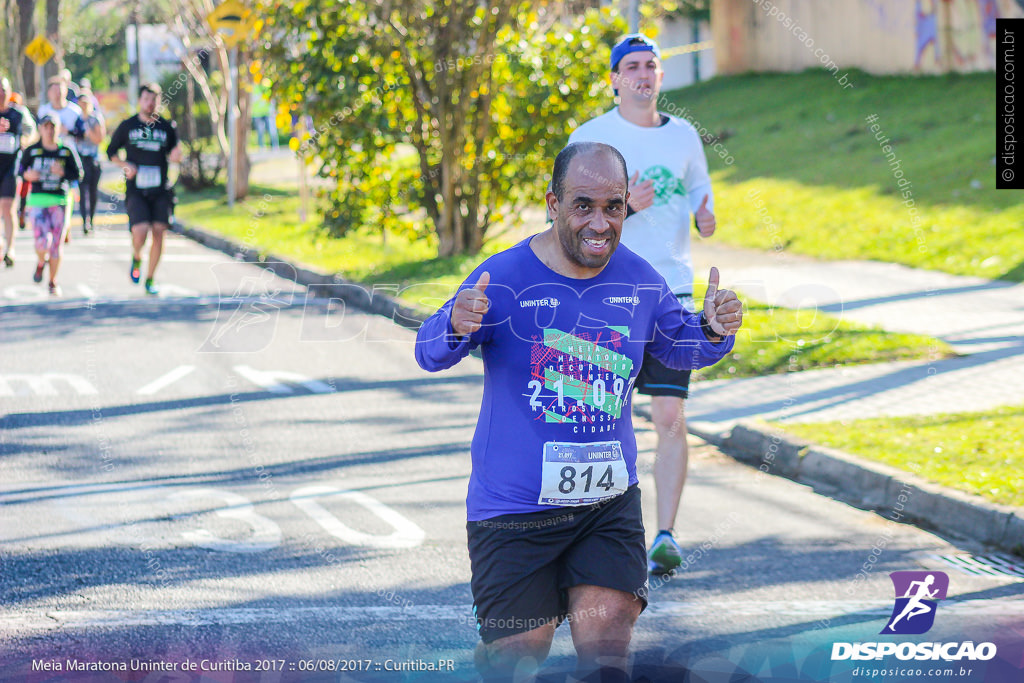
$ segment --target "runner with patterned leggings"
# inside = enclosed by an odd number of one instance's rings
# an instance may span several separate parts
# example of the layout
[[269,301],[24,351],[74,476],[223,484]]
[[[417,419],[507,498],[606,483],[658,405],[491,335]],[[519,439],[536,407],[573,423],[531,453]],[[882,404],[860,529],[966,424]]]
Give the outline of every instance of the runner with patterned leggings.
[[27,200],[27,206],[34,233],[38,262],[33,277],[34,282],[41,283],[47,262],[49,263],[49,293],[59,297],[61,290],[55,279],[61,262],[64,233],[67,227],[66,206],[68,201],[70,182],[82,178],[82,164],[76,152],[62,143],[57,133],[59,122],[54,114],[43,114],[38,123],[41,140],[25,150],[21,158],[19,176],[33,184]]

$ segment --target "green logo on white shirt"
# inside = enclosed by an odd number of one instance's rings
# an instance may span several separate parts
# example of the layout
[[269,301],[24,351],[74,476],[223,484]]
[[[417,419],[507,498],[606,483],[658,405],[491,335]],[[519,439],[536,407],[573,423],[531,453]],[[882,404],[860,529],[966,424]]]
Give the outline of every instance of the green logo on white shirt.
[[641,174],[640,181],[653,180],[654,182],[653,186],[655,194],[654,205],[662,205],[668,203],[675,193],[685,197],[686,193],[681,180],[675,177],[669,169],[661,165],[656,165],[648,168]]

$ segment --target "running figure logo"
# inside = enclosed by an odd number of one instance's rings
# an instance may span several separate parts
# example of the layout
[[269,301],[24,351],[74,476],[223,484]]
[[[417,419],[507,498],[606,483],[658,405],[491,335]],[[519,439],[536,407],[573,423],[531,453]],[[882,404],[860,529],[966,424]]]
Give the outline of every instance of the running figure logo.
[[935,571],[901,571],[891,573],[890,577],[894,585],[896,599],[890,619],[880,634],[893,634],[914,635],[926,633],[933,626],[938,600],[944,599],[947,595],[949,580],[945,572]]

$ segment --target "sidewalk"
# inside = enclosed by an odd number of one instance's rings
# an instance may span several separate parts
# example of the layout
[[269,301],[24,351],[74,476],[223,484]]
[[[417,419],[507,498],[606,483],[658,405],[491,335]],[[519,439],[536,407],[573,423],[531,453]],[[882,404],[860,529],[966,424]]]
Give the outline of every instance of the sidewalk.
[[[926,334],[948,342],[962,356],[946,360],[890,363],[832,368],[751,378],[694,383],[687,404],[688,431],[720,447],[725,452],[758,468],[808,485],[816,491],[863,508],[887,512],[899,510],[906,521],[1024,555],[1024,509],[1008,507],[927,482],[911,474],[845,453],[803,442],[755,422],[753,418],[783,422],[816,422],[971,411],[1024,403],[1024,285],[951,275],[884,263],[845,261],[828,262],[795,255],[760,252],[700,241],[693,246],[695,272],[706,273],[712,264],[720,268],[723,287],[732,287],[769,304],[814,310],[892,331]],[[633,402],[638,413],[649,418],[649,403],[644,396]],[[907,485],[916,491],[905,505]]]
[[717,264],[724,284],[763,301],[791,308],[815,308],[841,318],[894,331],[929,335],[950,343],[962,357],[928,362],[898,362],[809,371],[800,373],[697,383],[688,402],[687,415],[692,424],[712,433],[726,431],[742,419],[756,417],[784,422],[813,422],[874,417],[969,411],[1024,403],[1024,285],[951,275],[877,262],[827,262],[794,255],[759,252],[703,242],[694,245],[695,270],[700,274]]

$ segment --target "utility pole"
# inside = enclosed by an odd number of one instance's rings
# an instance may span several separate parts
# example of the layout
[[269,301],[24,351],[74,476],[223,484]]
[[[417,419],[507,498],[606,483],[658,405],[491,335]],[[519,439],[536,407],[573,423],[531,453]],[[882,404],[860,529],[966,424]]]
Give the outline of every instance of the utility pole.
[[141,57],[139,36],[141,15],[141,0],[136,0],[132,11],[128,49],[130,66],[130,76],[129,99],[134,109],[137,105],[138,91],[141,85]]
[[60,39],[60,8],[61,0],[46,0],[46,38],[56,47],[56,56],[44,66],[43,71],[46,79],[60,73],[64,66],[62,43]]
[[[21,62],[21,85],[26,100],[26,104],[34,112],[41,103],[41,85],[39,81],[37,67],[31,59],[22,53],[20,57]],[[23,50],[33,38],[35,33],[35,0],[18,0],[18,14],[19,50]]]
[[640,13],[639,0],[629,0],[629,5],[628,16],[630,33],[635,33],[639,32]]
[[237,167],[238,143],[236,139],[237,121],[238,82],[237,73],[237,46],[232,46],[229,53],[229,91],[227,112],[228,118],[229,160],[227,182],[228,206],[233,208],[235,201],[235,192]]

